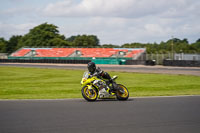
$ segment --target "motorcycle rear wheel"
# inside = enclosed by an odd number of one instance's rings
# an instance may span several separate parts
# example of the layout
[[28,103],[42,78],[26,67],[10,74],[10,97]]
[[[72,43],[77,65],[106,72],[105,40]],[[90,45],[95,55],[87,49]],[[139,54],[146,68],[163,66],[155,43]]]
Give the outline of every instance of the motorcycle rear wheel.
[[88,89],[88,86],[84,86],[81,91],[82,93],[83,98],[88,101],[96,101],[96,100],[98,96],[98,94],[95,88],[92,88],[92,93],[91,90]]
[[124,85],[118,84],[118,87],[120,87],[120,89],[123,89],[124,93],[119,92],[121,91],[116,91],[116,96],[118,100],[127,100],[129,98],[129,94],[128,90]]

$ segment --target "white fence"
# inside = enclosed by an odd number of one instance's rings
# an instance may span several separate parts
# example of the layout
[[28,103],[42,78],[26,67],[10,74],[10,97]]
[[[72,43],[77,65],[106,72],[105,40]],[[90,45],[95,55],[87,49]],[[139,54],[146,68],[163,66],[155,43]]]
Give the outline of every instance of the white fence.
[[139,58],[141,59],[139,60],[155,60],[156,62],[156,64],[160,64],[161,66],[163,64],[163,60],[181,60],[196,61],[200,61],[200,54],[186,54],[182,53],[178,54],[176,53],[174,54],[170,53],[168,54],[145,54]]

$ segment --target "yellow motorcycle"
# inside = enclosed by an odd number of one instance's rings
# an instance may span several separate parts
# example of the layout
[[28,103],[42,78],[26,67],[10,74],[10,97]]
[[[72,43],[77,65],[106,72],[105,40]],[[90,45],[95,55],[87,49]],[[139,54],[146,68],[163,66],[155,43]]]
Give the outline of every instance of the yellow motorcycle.
[[117,76],[113,76],[112,80],[113,82],[111,83],[108,81],[101,79],[96,76],[93,76],[88,73],[90,72],[84,72],[83,77],[81,81],[82,90],[81,88],[81,90],[83,98],[88,101],[95,101],[98,99],[96,98],[103,99],[110,99],[117,98],[119,100],[127,100],[129,98],[129,94],[128,90],[124,85],[118,84],[114,81],[117,79]]

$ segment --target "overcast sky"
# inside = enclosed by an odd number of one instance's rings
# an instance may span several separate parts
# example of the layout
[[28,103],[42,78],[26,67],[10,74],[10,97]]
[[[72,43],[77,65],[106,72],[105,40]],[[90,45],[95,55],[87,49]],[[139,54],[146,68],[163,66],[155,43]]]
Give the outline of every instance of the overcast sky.
[[160,41],[166,41],[172,38],[172,36],[182,39],[187,38],[191,44],[193,42],[200,38],[200,0],[0,0],[0,37],[3,37],[8,40],[13,35],[23,35],[29,32],[29,29],[33,28],[33,27],[46,22],[53,24],[59,27],[58,30],[67,37],[80,34],[97,35],[101,44],[118,44],[120,45],[125,43],[140,42],[146,43],[147,42],[155,42],[160,43]]

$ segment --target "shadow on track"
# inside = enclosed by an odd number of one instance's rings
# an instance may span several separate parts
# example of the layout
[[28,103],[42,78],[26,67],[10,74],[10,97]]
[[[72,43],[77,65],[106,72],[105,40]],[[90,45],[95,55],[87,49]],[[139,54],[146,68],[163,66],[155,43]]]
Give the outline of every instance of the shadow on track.
[[83,98],[82,102],[90,102],[88,103],[92,102],[90,103],[101,102],[130,102],[135,100],[132,98],[127,99],[129,100],[122,101],[115,99],[98,99],[95,101],[87,101],[84,99]]

